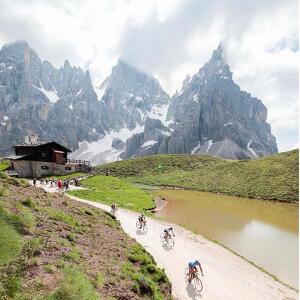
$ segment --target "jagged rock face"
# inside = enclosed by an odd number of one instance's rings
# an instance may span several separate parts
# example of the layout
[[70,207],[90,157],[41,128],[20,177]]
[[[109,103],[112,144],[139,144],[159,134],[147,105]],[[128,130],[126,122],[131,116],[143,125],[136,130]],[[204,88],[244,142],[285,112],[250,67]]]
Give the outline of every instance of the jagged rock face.
[[266,122],[267,110],[260,100],[241,90],[233,81],[230,69],[223,57],[221,47],[214,51],[210,61],[192,77],[188,76],[183,82],[181,91],[170,98],[156,79],[130,66],[121,60],[113,68],[111,74],[100,87],[93,88],[89,72],[85,72],[80,68],[72,67],[67,60],[59,70],[46,61],[42,61],[26,42],[17,42],[4,46],[0,51],[0,155],[11,153],[11,144],[23,142],[26,135],[37,133],[42,140],[54,140],[76,150],[71,156],[75,158],[91,160],[95,164],[137,156],[164,153],[176,153],[207,154],[233,159],[250,158],[271,154],[277,152],[276,140],[271,133],[270,125]]
[[[158,119],[154,121],[160,122],[159,119],[165,120],[168,107],[169,96],[161,87],[158,81],[154,78],[144,73],[133,68],[121,60],[119,60],[116,66],[113,67],[111,75],[107,78],[99,88],[95,88],[99,100],[102,105],[102,119],[103,127],[109,128],[104,137],[96,143],[89,144],[85,143],[80,144],[79,149],[74,152],[71,156],[76,158],[90,160],[93,164],[97,164],[131,156],[135,154],[137,155],[136,150],[140,147],[139,142],[131,141],[132,146],[128,145],[128,153],[124,153],[120,155],[125,149],[127,139],[136,133],[139,133],[144,130],[143,136],[147,130],[149,122],[147,118],[150,117]],[[142,151],[143,155],[146,152]]]
[[4,46],[0,51],[0,153],[10,153],[12,143],[24,142],[24,136],[36,132],[42,140],[55,140],[69,147],[74,148],[78,147],[78,141],[85,139],[91,141],[96,139],[100,136],[96,132],[103,132],[103,127],[101,121],[101,106],[93,89],[89,73],[85,73],[79,68],[72,67],[67,60],[61,69],[54,68],[49,62],[42,62],[35,52],[30,48],[26,42],[18,42]]
[[168,127],[164,126],[160,120],[156,119],[146,118],[144,130],[142,133],[136,134],[131,138],[128,139],[126,145],[126,151],[122,153],[120,157],[124,159],[134,156],[140,156],[157,154],[159,151],[159,146],[163,141],[164,137],[171,135],[171,131]]
[[155,114],[155,109],[165,109],[169,100],[169,95],[165,93],[156,79],[131,67],[121,60],[119,60],[116,66],[113,67],[111,75],[104,81],[100,88],[100,95],[103,94],[101,100],[104,104],[106,112],[104,122],[109,128],[116,129],[127,127],[131,129],[135,128],[137,124],[143,124],[145,119],[148,115]]
[[[169,127],[173,129],[171,136],[161,136],[161,142],[146,150],[152,154],[163,153],[176,153],[207,154],[232,159],[239,159],[252,158],[277,153],[277,147],[275,138],[271,133],[270,125],[266,123],[267,109],[260,100],[241,90],[232,80],[232,72],[223,57],[221,46],[213,54],[209,62],[202,67],[192,78],[188,77],[184,80],[181,92],[171,97],[167,118],[174,123]],[[134,152],[129,140],[125,157]],[[144,155],[139,147],[135,155]],[[127,150],[130,145],[130,151]]]

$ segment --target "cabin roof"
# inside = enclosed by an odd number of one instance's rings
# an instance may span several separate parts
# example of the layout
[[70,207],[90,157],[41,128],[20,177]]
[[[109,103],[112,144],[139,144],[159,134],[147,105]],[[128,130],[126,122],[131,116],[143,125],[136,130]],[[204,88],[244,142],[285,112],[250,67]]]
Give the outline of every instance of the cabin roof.
[[35,148],[46,145],[50,145],[52,144],[58,146],[62,148],[67,152],[72,152],[72,151],[58,143],[53,141],[49,141],[49,142],[38,143],[34,144],[29,144],[23,143],[25,144],[19,144],[13,145],[13,148],[26,147],[31,148]]
[[13,155],[6,157],[3,158],[5,159],[12,160],[16,160],[27,157],[30,155],[28,154],[24,155]]

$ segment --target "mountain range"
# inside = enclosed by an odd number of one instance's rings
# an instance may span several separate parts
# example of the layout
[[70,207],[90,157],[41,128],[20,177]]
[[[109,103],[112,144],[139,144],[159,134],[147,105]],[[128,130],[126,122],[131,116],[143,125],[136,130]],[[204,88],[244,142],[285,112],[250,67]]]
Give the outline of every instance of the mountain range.
[[13,144],[23,142],[25,136],[34,133],[38,134],[42,140],[54,140],[65,145],[74,151],[70,157],[88,160],[95,164],[139,156],[165,153],[190,154],[205,154],[232,159],[248,159],[278,153],[275,137],[271,133],[271,126],[266,122],[267,110],[262,101],[241,90],[239,86],[234,83],[229,66],[224,58],[222,46],[213,51],[211,58],[193,77],[187,76],[182,85],[181,91],[170,97],[155,78],[131,66],[120,59],[112,69],[111,75],[99,86],[93,86],[89,72],[73,66],[66,60],[63,66],[57,69],[49,61],[42,61],[26,42],[20,41],[3,46],[0,51],[0,155],[11,154]]

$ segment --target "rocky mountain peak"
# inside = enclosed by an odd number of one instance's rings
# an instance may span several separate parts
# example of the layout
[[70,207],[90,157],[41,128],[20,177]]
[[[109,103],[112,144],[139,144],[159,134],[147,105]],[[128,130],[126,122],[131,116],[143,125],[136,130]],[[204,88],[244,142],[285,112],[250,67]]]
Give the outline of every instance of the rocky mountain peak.
[[182,91],[184,91],[187,87],[191,80],[191,76],[188,74],[184,80],[182,84],[181,92]]
[[122,59],[119,59],[116,65],[112,68],[112,72],[109,78],[111,83],[120,85],[128,84],[134,84],[137,82],[145,81],[147,79],[148,75],[143,72],[140,71],[134,67],[127,63]]
[[207,76],[211,77],[212,76],[216,76],[224,79],[228,79],[232,80],[232,73],[228,64],[224,57],[224,48],[222,44],[220,43],[217,49],[214,50],[210,59],[208,63],[203,66],[204,67],[200,69],[199,74],[204,73],[206,77]]
[[102,100],[107,110],[107,123],[114,124],[111,126],[116,128],[126,126],[129,128],[133,128],[138,124],[143,124],[145,117],[159,106],[160,108],[168,103],[169,97],[167,93],[162,89],[158,81],[154,78],[128,64],[124,60],[119,59],[117,64],[112,69],[112,73],[101,85],[100,89],[96,89],[98,96],[98,100]]
[[23,50],[28,49],[30,48],[28,43],[27,42],[23,40],[18,40],[20,41],[16,41],[12,43],[6,44],[3,46],[3,49],[9,49],[7,50],[13,51],[17,49],[25,51]]
[[65,60],[64,64],[64,68],[67,69],[71,69],[72,67],[69,61],[67,60]]
[[26,41],[16,41],[16,42],[9,44],[4,45],[0,51],[0,60],[5,63],[8,64],[8,63],[13,66],[17,64],[21,63],[25,65],[26,70],[28,70],[29,66],[33,64],[38,64],[41,62],[38,56],[35,51],[31,49]]
[[[230,68],[224,57],[224,50],[221,43],[213,52],[211,58],[191,79],[187,77],[183,82],[181,91],[171,97],[168,113],[168,118],[171,122],[169,126],[169,132],[162,130],[160,136],[156,133],[155,143],[151,144],[152,139],[146,139],[145,131],[128,141],[125,158],[131,157],[133,152],[135,156],[162,153],[176,153],[207,154],[232,159],[241,159],[254,158],[278,152],[275,137],[271,134],[270,125],[266,122],[267,110],[260,100],[241,90],[239,86],[233,82]],[[146,151],[142,150],[145,142],[147,146]],[[133,146],[137,147],[135,152]]]
[[84,73],[81,68],[74,67],[66,60],[64,66],[57,69],[50,63],[46,61],[42,61],[26,42],[21,41],[4,46],[0,51],[0,118],[5,118],[6,122],[0,122],[0,153],[7,153],[11,152],[11,145],[17,142],[21,142],[28,133],[36,132],[43,140],[54,139],[72,148],[78,147],[78,142],[84,139],[90,141],[98,138],[95,127],[101,133],[104,127],[101,121],[101,111],[91,81],[89,73]]

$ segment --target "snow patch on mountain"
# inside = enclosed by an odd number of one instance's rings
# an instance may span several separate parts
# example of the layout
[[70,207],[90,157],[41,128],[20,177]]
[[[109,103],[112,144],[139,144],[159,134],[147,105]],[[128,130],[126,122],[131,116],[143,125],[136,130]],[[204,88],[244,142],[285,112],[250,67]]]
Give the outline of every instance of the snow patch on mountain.
[[98,101],[102,101],[101,100],[104,95],[106,91],[106,87],[94,87],[94,90],[97,96]]
[[76,93],[76,97],[77,96],[82,92],[82,88]]
[[194,95],[192,100],[197,103],[198,103],[198,95],[196,94]]
[[192,155],[197,153],[199,150],[201,146],[200,141],[197,146],[192,149],[191,153]]
[[147,147],[152,146],[158,142],[154,140],[151,140],[146,142],[140,147],[143,148]]
[[208,154],[209,152],[209,150],[213,144],[211,139],[210,141],[209,139],[208,144],[208,146],[206,151],[207,151]]
[[82,159],[86,160],[90,160],[92,165],[95,165],[103,163],[112,162],[120,159],[119,157],[123,150],[124,149],[118,150],[112,148],[112,143],[114,139],[119,139],[124,143],[131,137],[135,134],[143,132],[145,126],[137,126],[133,129],[125,128],[118,130],[113,130],[109,132],[104,136],[98,140],[94,142],[89,143],[85,141],[79,144],[79,148],[70,155],[70,158]]
[[202,152],[207,153],[209,153],[209,151],[211,147],[213,144],[212,140],[208,140],[205,144],[201,146],[201,142],[199,141],[198,145],[194,148],[192,149],[191,154],[204,153]]
[[250,147],[250,146],[252,142],[252,140],[250,140],[247,145],[248,152],[249,150],[253,155],[254,157],[258,157],[254,150]]
[[59,101],[59,95],[58,97],[57,92],[55,88],[54,87],[54,91],[51,90],[49,91],[44,88],[40,80],[40,84],[41,88],[37,87],[38,86],[33,85],[33,87],[41,91],[48,99],[51,103],[53,103],[57,102],[58,99]]
[[164,124],[166,122],[166,118],[168,110],[168,104],[164,105],[153,105],[152,109],[151,110],[148,114],[148,117],[152,119],[158,119]]

